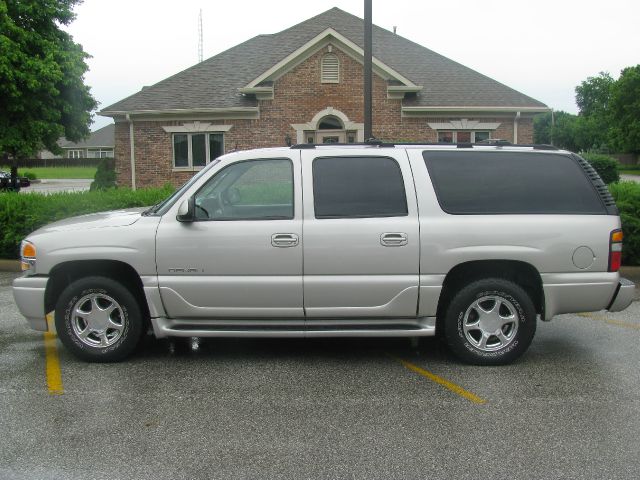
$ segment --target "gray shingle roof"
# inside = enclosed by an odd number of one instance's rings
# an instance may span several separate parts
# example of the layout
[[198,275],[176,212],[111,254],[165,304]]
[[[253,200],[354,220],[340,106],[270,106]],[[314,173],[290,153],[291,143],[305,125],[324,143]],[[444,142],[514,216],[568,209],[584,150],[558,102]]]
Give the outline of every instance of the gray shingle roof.
[[92,132],[88,138],[79,142],[71,142],[63,138],[57,142],[61,148],[80,148],[103,147],[114,147],[115,143],[115,138],[114,134],[115,130],[115,126],[113,123]]
[[[104,109],[103,113],[122,111],[248,107],[257,106],[256,99],[239,95],[237,88],[243,87],[274,65],[328,28],[332,28],[362,48],[364,47],[364,23],[361,19],[337,8],[333,8],[281,32],[268,35],[260,35],[221,53],[140,91]],[[374,25],[373,30],[373,55],[378,59],[423,88],[413,99],[404,101],[404,105],[417,106],[480,106],[513,107],[546,107],[542,103],[475,71],[400,36]]]

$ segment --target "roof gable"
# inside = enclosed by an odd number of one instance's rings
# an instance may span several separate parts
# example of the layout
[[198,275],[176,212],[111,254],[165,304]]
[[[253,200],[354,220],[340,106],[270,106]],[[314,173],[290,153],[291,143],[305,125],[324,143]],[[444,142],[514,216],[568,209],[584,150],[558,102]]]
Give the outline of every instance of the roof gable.
[[[238,89],[253,88],[269,79],[278,77],[301,61],[324,41],[336,42],[357,60],[361,61],[364,44],[364,23],[362,19],[336,8],[333,8],[278,33],[255,37],[138,92],[102,110],[101,114],[112,115],[132,112],[203,111],[257,109],[258,102],[254,96],[242,95]],[[396,34],[374,25],[372,30],[374,67],[377,74],[394,81],[395,87],[424,87],[409,100],[405,99],[403,105],[414,107],[489,107],[546,109],[544,104],[471,69]]]
[[58,145],[62,148],[68,149],[71,148],[81,148],[104,147],[114,148],[115,142],[115,124],[112,123],[91,133],[88,138],[85,139],[78,142],[72,142],[63,138],[59,140]]
[[[288,72],[320,50],[330,44],[334,45],[358,62],[363,63],[364,59],[364,50],[359,46],[332,28],[329,27],[291,53],[247,84],[246,88],[256,87],[261,83],[267,81],[275,81],[283,75]],[[381,77],[389,81],[395,81],[404,86],[411,87],[418,87],[413,82],[383,62],[374,57],[372,61],[374,72]]]

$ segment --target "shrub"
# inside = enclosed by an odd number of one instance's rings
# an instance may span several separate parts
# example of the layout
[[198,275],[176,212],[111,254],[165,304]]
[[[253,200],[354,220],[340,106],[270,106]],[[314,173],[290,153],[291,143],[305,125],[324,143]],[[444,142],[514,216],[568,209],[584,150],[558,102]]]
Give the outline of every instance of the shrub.
[[622,182],[608,185],[617,205],[620,213],[624,235],[623,254],[622,261],[624,265],[640,265],[640,184],[633,182]]
[[35,172],[30,171],[26,170],[28,171],[24,171],[19,174],[20,176],[28,178],[29,180],[33,180],[37,179],[37,176]]
[[598,173],[602,179],[607,184],[614,183],[620,181],[619,170],[619,163],[613,158],[607,155],[592,153],[582,154],[584,159],[588,161],[591,165]]
[[104,158],[98,165],[94,179],[90,186],[90,191],[99,190],[104,190],[116,187],[116,176],[113,159]]
[[97,191],[57,193],[46,195],[35,193],[29,193],[17,195],[9,193],[0,193],[0,224],[2,228],[0,232],[0,258],[19,258],[19,244],[29,233],[47,224],[65,218],[83,214],[134,207],[148,206],[157,203],[171,194],[175,188],[165,185],[163,188],[132,190],[124,188]]

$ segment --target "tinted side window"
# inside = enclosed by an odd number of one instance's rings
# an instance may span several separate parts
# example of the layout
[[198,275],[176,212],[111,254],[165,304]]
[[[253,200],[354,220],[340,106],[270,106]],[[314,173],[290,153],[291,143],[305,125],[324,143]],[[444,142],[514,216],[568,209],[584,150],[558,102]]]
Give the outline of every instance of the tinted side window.
[[292,219],[294,215],[293,194],[293,177],[292,162],[288,159],[267,159],[263,160],[242,161],[230,165],[217,173],[195,194],[196,220],[251,220]]
[[314,208],[316,218],[371,217],[407,216],[407,203],[403,180],[400,168],[396,161],[387,157],[375,157],[326,157],[316,158],[313,163]]
[[424,151],[423,155],[440,204],[444,211],[454,214],[606,214],[604,207],[592,185],[576,162],[570,156],[546,153],[524,152],[444,152]]

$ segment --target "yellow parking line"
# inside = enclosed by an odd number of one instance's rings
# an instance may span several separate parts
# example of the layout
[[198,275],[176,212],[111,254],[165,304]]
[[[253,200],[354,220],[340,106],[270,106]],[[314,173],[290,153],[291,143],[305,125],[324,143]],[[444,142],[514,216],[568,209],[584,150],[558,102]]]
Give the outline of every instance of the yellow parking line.
[[597,321],[601,321],[608,324],[625,328],[640,330],[640,325],[632,323],[616,320],[610,319],[605,316],[586,312],[583,313],[578,313],[577,315],[585,318],[589,318]]
[[443,378],[426,370],[400,358],[392,357],[400,362],[406,368],[446,388],[460,396],[476,404],[485,404],[486,400],[463,388],[458,385]]
[[48,389],[48,392],[53,395],[60,395],[64,393],[61,374],[60,365],[57,349],[56,341],[57,337],[55,333],[53,333],[53,318],[50,314],[46,316],[47,321],[48,331],[44,333],[44,341],[46,364],[46,377]]

